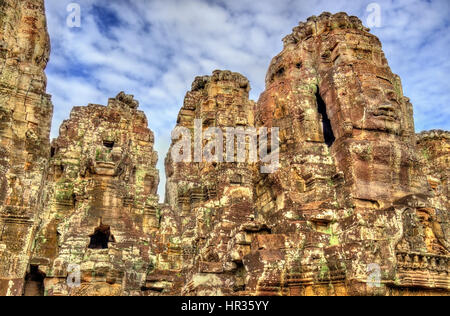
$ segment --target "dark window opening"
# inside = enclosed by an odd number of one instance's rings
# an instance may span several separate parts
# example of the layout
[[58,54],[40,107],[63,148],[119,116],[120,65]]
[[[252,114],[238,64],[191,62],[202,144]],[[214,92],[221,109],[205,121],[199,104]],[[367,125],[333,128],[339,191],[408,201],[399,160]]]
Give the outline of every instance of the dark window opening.
[[328,147],[331,147],[335,140],[336,140],[333,132],[331,122],[327,114],[327,110],[326,105],[324,101],[321,96],[318,88],[317,90],[316,97],[317,102],[318,106],[318,111],[321,115],[322,117],[323,133],[325,141]]
[[2,228],[0,236],[0,241],[4,240],[3,239],[3,235],[5,230],[5,226],[7,225],[3,225]]
[[56,148],[55,147],[51,147],[51,154],[50,155],[52,159],[55,155],[56,153]]
[[277,76],[282,76],[283,75],[285,71],[284,67],[283,67],[279,69],[276,73]]
[[103,141],[103,145],[107,148],[111,150],[112,150],[115,144],[115,142],[113,141]]
[[94,233],[89,236],[90,238],[90,243],[88,247],[90,249],[108,249],[108,243],[111,242],[115,242],[115,238],[114,237],[111,233],[110,226],[106,225],[100,224],[100,226],[95,229]]
[[63,165],[56,165],[54,168],[54,175],[55,179],[59,179],[63,176],[65,169]]
[[322,59],[329,59],[331,55],[331,51],[327,50],[329,51],[324,52],[321,56]]
[[133,183],[133,185],[136,181],[136,175],[137,169],[136,167],[132,167],[134,168],[132,169],[130,177],[131,177],[131,183]]
[[246,277],[247,273],[245,267],[242,262],[243,261],[237,261],[239,262],[235,262],[236,266],[236,273],[235,271],[236,280],[234,284],[233,289],[234,292],[238,292],[245,291],[246,289]]
[[299,69],[302,67],[302,62],[298,62],[296,65],[296,68]]
[[46,276],[42,271],[40,271],[38,266],[36,265],[31,265],[30,268],[30,272],[26,274],[25,281],[24,292],[24,296],[44,296],[45,289],[44,285],[44,281]]
[[231,184],[237,184],[239,185],[243,183],[243,179],[242,175],[236,174],[232,176],[230,180]]
[[75,206],[77,201],[77,196],[74,192],[71,197],[72,197],[73,206]]

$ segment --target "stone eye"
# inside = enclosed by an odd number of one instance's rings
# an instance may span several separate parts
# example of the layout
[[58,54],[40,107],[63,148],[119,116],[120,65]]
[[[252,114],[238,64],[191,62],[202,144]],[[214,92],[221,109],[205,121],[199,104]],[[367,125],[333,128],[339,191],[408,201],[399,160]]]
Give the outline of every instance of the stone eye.
[[395,93],[394,92],[390,92],[387,94],[387,98],[391,101],[398,103],[399,103],[398,99]]
[[380,93],[380,91],[375,89],[372,89],[367,92],[367,96],[372,99],[375,99],[379,97]]

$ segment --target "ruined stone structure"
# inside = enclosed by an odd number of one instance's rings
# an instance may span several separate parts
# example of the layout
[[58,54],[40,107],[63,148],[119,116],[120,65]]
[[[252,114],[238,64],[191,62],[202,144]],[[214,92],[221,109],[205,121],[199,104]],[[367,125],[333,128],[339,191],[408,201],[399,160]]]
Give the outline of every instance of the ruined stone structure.
[[[166,161],[168,184],[166,198],[171,207],[171,221],[162,221],[162,229],[174,228],[179,251],[190,245],[193,255],[176,258],[185,286],[177,293],[177,282],[167,282],[162,292],[190,295],[393,295],[418,294],[443,294],[450,289],[448,231],[448,132],[433,132],[415,136],[412,105],[403,94],[399,77],[392,73],[382,51],[380,41],[368,32],[359,19],[341,13],[333,15],[325,13],[298,26],[284,39],[284,50],[272,60],[266,79],[266,88],[255,107],[247,127],[279,127],[279,170],[269,174],[261,174],[257,165],[188,163],[173,163],[169,157]],[[193,128],[193,118],[203,118],[209,109],[217,108],[208,122],[220,128],[221,100],[230,96],[230,89],[221,89],[219,96],[210,81],[230,77],[228,72],[215,72],[210,80],[196,79],[178,118],[178,125]],[[244,175],[231,187],[240,191],[213,190],[214,195],[208,195],[210,184],[222,184],[222,177],[235,174]],[[237,118],[244,103],[240,95],[235,95],[235,100],[228,102],[228,119]],[[235,207],[233,193],[242,191],[249,182],[251,189]],[[237,216],[228,211],[230,199]],[[149,279],[156,284],[157,274],[151,273]],[[192,231],[186,236],[186,229],[190,224]]]
[[[333,15],[325,13],[293,28],[293,33],[284,39],[285,48],[271,63],[266,79],[266,91],[262,94],[256,110],[257,124],[268,126],[280,126],[280,155],[282,159],[280,171],[263,178],[257,186],[257,206],[261,198],[259,220],[271,228],[278,242],[261,251],[256,249],[250,255],[264,262],[251,290],[257,294],[319,295],[403,294],[408,292],[404,287],[419,285],[434,293],[449,289],[447,232],[448,226],[448,195],[439,191],[433,192],[427,184],[423,169],[428,162],[424,161],[416,148],[412,108],[408,98],[403,95],[400,79],[392,73],[382,51],[380,41],[365,29],[359,19],[341,13]],[[410,269],[404,273],[402,260],[419,260],[421,269]],[[429,146],[430,153],[438,149],[435,155],[448,160],[439,146]],[[438,273],[426,261],[437,261],[442,268]],[[442,173],[437,182],[445,187]],[[375,276],[377,280],[377,287],[369,281]],[[439,202],[432,197],[437,193],[441,196]],[[275,256],[268,251],[277,251]],[[436,245],[427,248],[426,244]]]
[[[183,288],[176,294],[191,295],[233,295],[245,285],[243,265],[233,259],[232,238],[234,231],[238,231],[240,226],[254,217],[253,181],[254,165],[246,162],[222,163],[215,161],[208,162],[202,159],[203,162],[179,163],[174,162],[171,153],[176,149],[172,147],[166,159],[166,174],[168,178],[166,193],[166,199],[172,210],[171,221],[162,221],[162,229],[168,230],[167,226],[173,227],[171,246],[179,251],[176,257],[176,267],[183,276]],[[209,128],[219,128],[225,135],[222,144],[227,142],[226,128],[254,128],[254,112],[255,102],[249,100],[250,85],[247,79],[239,74],[228,71],[215,71],[211,76],[197,77],[192,85],[192,90],[187,93],[184,104],[178,116],[177,126],[187,127],[192,134],[193,146],[195,141],[195,119],[201,119],[197,130],[205,134]],[[203,136],[202,147],[208,151],[208,144],[215,142]],[[173,285],[166,282],[166,287],[163,291],[173,292]],[[159,271],[155,271],[149,276],[149,280],[154,280]],[[233,156],[237,153],[238,143],[231,152]],[[223,156],[227,154],[227,146],[223,145]],[[179,223],[175,227],[172,223]],[[221,149],[213,147],[216,151]]]
[[[137,100],[123,92],[108,101],[108,106],[92,105],[74,108],[69,119],[62,124],[59,137],[50,144],[49,133],[52,110],[49,96],[45,94],[45,66],[48,59],[49,46],[42,0],[0,1],[1,100],[0,106],[0,295],[425,295],[450,293],[450,219],[449,206],[450,132],[432,131],[415,135],[412,104],[403,94],[400,78],[390,70],[379,41],[357,18],[343,13],[315,16],[300,24],[285,38],[283,51],[271,61],[266,78],[266,88],[257,103],[249,99],[250,83],[244,76],[228,71],[214,71],[211,76],[196,77],[179,113],[171,147],[165,161],[167,179],[165,204],[158,204],[159,173],[155,168],[158,157],[153,148],[154,138]],[[269,143],[268,152],[279,156],[276,169],[269,173],[262,173],[263,162],[249,159],[252,152],[259,152],[264,131],[277,138],[273,128],[279,128],[279,146]],[[220,163],[220,155],[238,158],[238,148],[243,148],[247,159]],[[176,161],[173,152],[188,159]],[[202,150],[199,156],[195,149],[198,144]]]
[[46,93],[46,78],[44,71],[49,57],[50,43],[46,28],[46,22],[43,1],[31,1],[1,0],[0,5],[0,295],[21,295],[25,274],[30,261],[31,249],[38,223],[39,212],[42,207],[42,196],[44,181],[46,176],[50,147],[49,135],[53,108],[50,98]]
[[[159,226],[157,209],[159,198],[156,193],[159,182],[159,175],[156,169],[157,155],[153,150],[154,138],[153,133],[147,127],[148,123],[144,113],[138,110],[138,102],[122,92],[115,99],[110,99],[107,106],[90,104],[86,107],[75,107],[69,119],[61,125],[59,138],[52,142],[49,169],[45,190],[45,207],[41,213],[40,229],[36,237],[34,250],[30,265],[46,275],[44,287],[45,293],[49,295],[118,295],[122,294],[135,295],[140,288],[140,280],[145,276],[151,262],[150,239]],[[74,270],[73,265],[79,265],[81,274],[81,287],[67,287],[67,277]]]

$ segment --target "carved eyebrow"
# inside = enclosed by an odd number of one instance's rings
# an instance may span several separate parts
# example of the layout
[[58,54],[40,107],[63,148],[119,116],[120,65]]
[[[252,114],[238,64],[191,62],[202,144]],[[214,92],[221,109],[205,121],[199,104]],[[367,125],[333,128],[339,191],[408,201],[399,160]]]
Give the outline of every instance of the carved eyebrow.
[[386,84],[386,82],[390,84],[391,86],[392,84],[392,82],[388,79],[380,76],[376,76],[378,80],[379,79],[383,80],[383,82],[385,82]]
[[387,96],[393,96],[397,98],[397,93],[395,91],[391,90],[387,90],[386,93]]

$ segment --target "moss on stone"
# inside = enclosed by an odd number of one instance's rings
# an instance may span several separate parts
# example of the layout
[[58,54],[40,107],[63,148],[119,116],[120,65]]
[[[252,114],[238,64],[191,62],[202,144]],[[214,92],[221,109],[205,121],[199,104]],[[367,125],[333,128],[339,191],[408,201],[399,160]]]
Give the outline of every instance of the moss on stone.
[[326,263],[325,260],[322,260],[321,262],[321,266],[319,276],[322,280],[323,279],[329,274],[329,268]]
[[339,245],[339,237],[336,235],[332,234],[330,238],[330,246],[335,246]]

